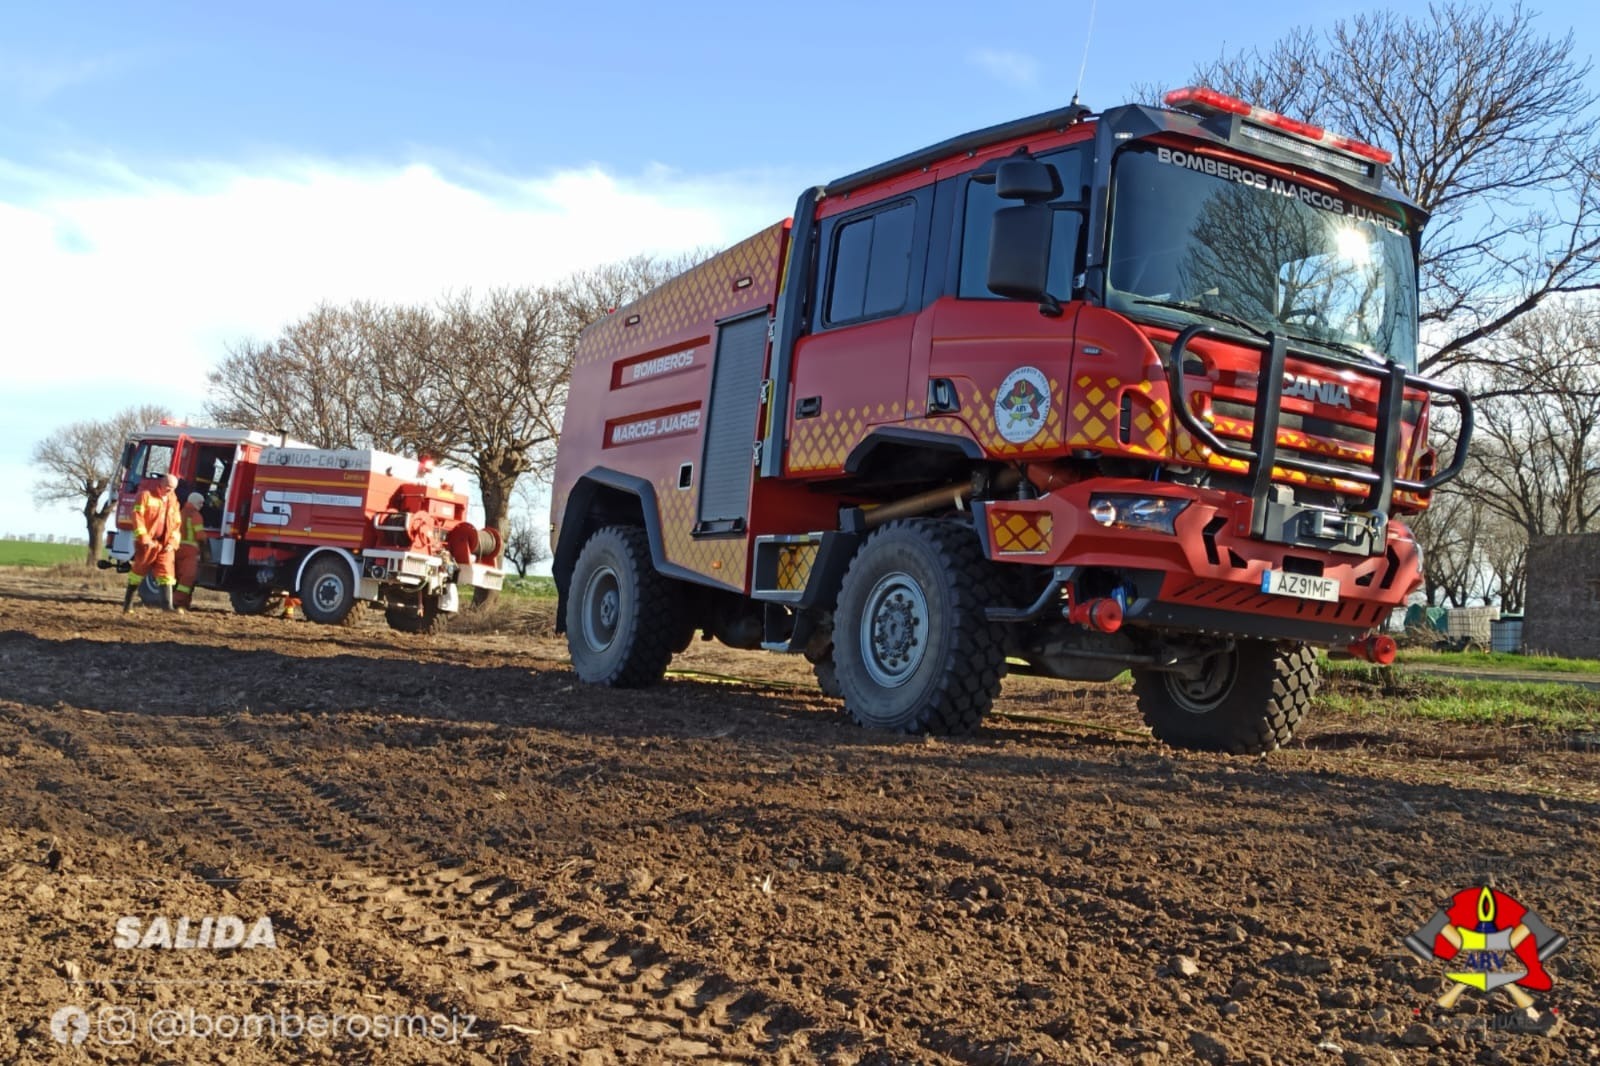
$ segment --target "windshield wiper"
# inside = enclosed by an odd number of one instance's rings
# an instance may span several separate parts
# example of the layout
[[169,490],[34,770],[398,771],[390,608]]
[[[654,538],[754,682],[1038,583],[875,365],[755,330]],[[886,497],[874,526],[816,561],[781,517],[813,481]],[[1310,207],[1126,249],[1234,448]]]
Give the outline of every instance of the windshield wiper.
[[1259,337],[1267,337],[1266,331],[1244,319],[1231,313],[1186,302],[1144,298],[1133,298],[1132,303],[1178,310],[1228,323],[1239,327]]
[[1290,340],[1319,345],[1339,352],[1357,356],[1368,362],[1386,363],[1392,361],[1377,352],[1344,342],[1286,333],[1285,337]]

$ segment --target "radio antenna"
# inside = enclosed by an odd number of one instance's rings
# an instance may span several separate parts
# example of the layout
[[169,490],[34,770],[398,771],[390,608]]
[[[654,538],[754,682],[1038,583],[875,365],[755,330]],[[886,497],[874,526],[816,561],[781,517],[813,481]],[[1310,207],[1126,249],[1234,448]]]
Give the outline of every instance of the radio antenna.
[[1086,69],[1092,37],[1097,6],[1097,0],[1091,0],[1091,7],[1083,54],[1078,77],[1071,103],[1072,106],[1077,106]]

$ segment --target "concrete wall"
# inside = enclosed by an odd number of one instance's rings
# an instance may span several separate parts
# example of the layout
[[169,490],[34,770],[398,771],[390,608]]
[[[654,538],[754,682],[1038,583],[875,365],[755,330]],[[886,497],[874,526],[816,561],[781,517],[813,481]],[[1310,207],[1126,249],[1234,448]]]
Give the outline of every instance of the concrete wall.
[[1547,653],[1568,657],[1600,658],[1600,533],[1538,537],[1530,541],[1523,645],[1530,654]]

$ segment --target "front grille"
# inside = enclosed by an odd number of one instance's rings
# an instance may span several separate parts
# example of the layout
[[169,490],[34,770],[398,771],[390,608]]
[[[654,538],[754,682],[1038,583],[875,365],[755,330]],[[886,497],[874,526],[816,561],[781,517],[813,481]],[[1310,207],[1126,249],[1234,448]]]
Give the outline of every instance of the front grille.
[[[1278,454],[1283,457],[1314,460],[1343,470],[1371,472],[1376,435],[1373,430],[1317,416],[1282,410],[1279,420]],[[1251,438],[1254,409],[1252,405],[1234,400],[1213,399],[1212,407],[1216,415],[1216,432],[1222,437],[1248,443]]]

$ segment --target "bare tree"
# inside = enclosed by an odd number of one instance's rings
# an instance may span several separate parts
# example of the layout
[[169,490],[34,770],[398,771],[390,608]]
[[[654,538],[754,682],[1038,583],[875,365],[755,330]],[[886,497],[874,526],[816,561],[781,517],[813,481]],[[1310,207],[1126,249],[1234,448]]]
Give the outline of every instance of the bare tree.
[[103,545],[105,528],[115,506],[116,496],[112,482],[118,469],[124,442],[137,430],[171,416],[168,409],[147,405],[128,408],[109,419],[78,421],[63,427],[35,445],[31,460],[41,474],[34,487],[34,497],[41,505],[59,502],[77,504],[84,518],[87,537],[86,565],[95,565]]
[[382,397],[374,392],[364,329],[374,313],[370,306],[358,304],[347,308],[320,305],[304,318],[290,324],[274,342],[245,341],[235,346],[208,376],[212,393],[206,407],[209,416],[221,425],[282,432],[318,447],[392,446],[396,441],[375,407]]
[[1482,569],[1478,564],[1483,532],[1482,514],[1474,500],[1447,487],[1436,492],[1428,511],[1410,521],[1410,528],[1423,549],[1423,575],[1425,600],[1432,605],[1465,606],[1482,579]]
[[1473,467],[1467,482],[1480,505],[1532,535],[1588,532],[1600,526],[1600,303],[1567,302],[1546,307],[1523,318],[1505,333],[1501,360],[1472,375],[1474,390],[1479,396]]
[[540,535],[531,518],[526,514],[520,514],[511,520],[504,551],[505,557],[516,569],[520,577],[526,577],[528,569],[550,557],[545,537]]
[[[366,446],[429,454],[474,474],[487,523],[507,535],[513,495],[525,474],[547,480],[552,470],[578,336],[589,323],[647,292],[706,255],[698,251],[672,260],[643,256],[576,274],[558,287],[495,289],[479,297],[468,291],[447,295],[431,307],[356,304],[345,307],[320,306],[269,343],[247,342],[236,346],[211,374],[210,416],[225,425],[281,430],[322,447]],[[480,589],[477,602],[490,602],[494,594]]]
[[1526,595],[1526,548],[1532,536],[1600,530],[1600,303],[1565,297],[1518,319],[1495,340],[1496,359],[1467,373],[1469,385],[1477,395],[1477,430],[1468,467],[1462,478],[1437,492],[1431,510],[1412,524],[1423,548],[1429,601],[1463,605],[1472,595],[1498,600],[1505,611],[1519,610]]
[[1550,38],[1536,31],[1533,14],[1517,5],[1504,12],[1452,3],[1431,7],[1427,16],[1407,19],[1385,11],[1337,21],[1326,33],[1298,30],[1266,49],[1237,52],[1196,68],[1196,80],[1284,113],[1312,119],[1395,152],[1389,175],[1432,216],[1423,238],[1420,272],[1424,334],[1433,341],[1421,368],[1436,372],[1491,360],[1481,346],[1553,295],[1600,288],[1600,106],[1584,84],[1591,67],[1574,52],[1573,36]]

